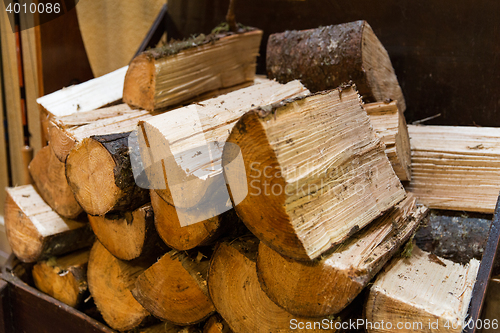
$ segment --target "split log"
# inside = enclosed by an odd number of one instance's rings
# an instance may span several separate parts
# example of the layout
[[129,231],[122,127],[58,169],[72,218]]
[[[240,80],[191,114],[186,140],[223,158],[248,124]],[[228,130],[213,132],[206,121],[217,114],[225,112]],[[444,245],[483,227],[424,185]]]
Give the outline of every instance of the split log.
[[55,256],[61,255],[90,246],[94,238],[91,228],[88,224],[61,217],[49,207],[31,185],[7,188],[7,196],[5,208],[5,222],[6,234],[13,252],[19,260],[29,263]]
[[204,246],[213,244],[216,240],[223,236],[229,235],[234,238],[246,232],[248,232],[241,221],[237,216],[234,210],[232,209],[219,215],[213,214],[214,216],[208,219],[185,226],[181,226],[179,221],[178,214],[182,214],[192,221],[198,221],[200,213],[197,209],[192,210],[177,208],[165,201],[153,190],[151,190],[151,204],[155,213],[155,224],[157,232],[165,243],[173,249],[180,251],[189,250],[199,246]]
[[39,151],[29,165],[29,170],[38,191],[47,204],[55,210],[60,215],[67,218],[75,218],[83,212],[83,210],[76,200],[71,189],[68,184],[65,173],[65,164],[59,161],[49,146],[45,146]]
[[123,260],[132,260],[150,251],[152,247],[158,247],[162,242],[158,235],[154,226],[154,216],[152,206],[147,204],[133,211],[120,213],[111,213],[104,216],[88,216],[91,227],[101,244],[113,255],[117,258]]
[[313,92],[323,91],[336,88],[341,85],[352,80],[356,85],[365,102],[384,101],[388,99],[396,100],[400,111],[404,112],[406,108],[404,98],[388,54],[384,47],[366,21],[357,21],[338,25],[300,31],[288,31],[270,35],[267,46],[266,66],[269,78],[285,83],[295,79],[300,79],[303,84]]
[[287,259],[260,242],[257,263],[257,271],[262,288],[272,301],[287,311],[295,315],[307,317],[319,317],[337,314],[347,307],[384,265],[413,234],[428,209],[424,207],[417,207],[415,197],[408,197],[389,212],[332,251],[326,253],[316,260],[311,262],[303,262]]
[[433,255],[414,247],[411,258],[395,258],[377,278],[370,290],[369,296],[365,305],[366,321],[374,324],[365,326],[367,332],[394,332],[398,323],[402,323],[404,327],[398,328],[397,332],[462,332],[479,266],[479,261],[475,259],[465,266]]
[[220,34],[202,35],[185,41],[175,42],[160,48],[149,50],[136,57],[131,63],[126,75],[123,94],[125,103],[151,111],[182,103],[194,97],[210,91],[237,85],[254,80],[256,66],[256,62],[263,31],[250,28],[250,30],[235,34]]
[[111,211],[129,211],[137,208],[149,201],[149,190],[138,187],[134,178],[129,152],[128,139],[130,133],[115,134],[96,136],[83,139],[69,154],[66,161],[66,174],[68,182],[77,200],[85,211],[91,215],[103,215]]
[[169,252],[138,277],[132,293],[137,301],[152,314],[156,317],[180,325],[190,325],[198,323],[210,316],[216,310],[208,294],[206,278],[210,254],[194,251],[188,253],[175,251]]
[[[210,296],[217,311],[225,320],[233,332],[246,332],[267,333],[295,331],[300,332],[335,332],[333,320],[323,319],[323,321],[297,317],[287,312],[272,302],[262,290],[259,283],[256,270],[256,260],[259,241],[255,237],[237,239],[229,243],[225,242],[219,244],[214,253],[211,260],[208,275],[208,283]],[[327,324],[323,328],[321,324]]]
[[[222,175],[221,158],[223,148],[230,131],[238,119],[247,111],[259,105],[265,105],[300,95],[308,94],[307,90],[297,81],[282,85],[274,81],[267,81],[209,100],[171,111],[139,123],[138,136],[141,157],[150,185],[165,201],[180,208],[190,208],[195,207],[201,202],[206,194],[210,196],[214,193],[221,193],[225,191],[226,184]],[[226,205],[226,200],[222,200],[222,204]]]
[[380,102],[365,104],[364,107],[370,119],[370,121],[377,135],[379,135],[386,147],[385,151],[397,176],[402,181],[407,181],[411,180],[411,152],[410,143],[406,121],[403,113],[398,110],[395,100],[391,102]]
[[129,132],[135,129],[138,121],[142,119],[146,119],[151,116],[148,111],[140,110],[135,110],[131,108],[126,104],[119,104],[119,105],[83,112],[76,113],[51,119],[49,123],[49,138],[50,146],[60,161],[65,162],[68,154],[75,145],[84,139],[96,135],[104,135],[108,134]]
[[130,261],[124,261],[116,258],[97,240],[91,250],[89,259],[87,276],[89,289],[97,307],[106,323],[114,329],[121,331],[132,329],[147,322],[151,314],[139,304],[134,298],[131,291],[138,276],[154,263],[157,257],[143,257]]
[[34,283],[39,290],[72,307],[77,307],[84,299],[88,291],[87,280],[87,265],[89,257],[89,251],[85,250],[72,253],[60,258],[52,257],[47,260],[41,261],[34,266],[32,272]]
[[203,333],[232,333],[231,328],[230,330],[229,326],[222,317],[218,314],[214,314],[207,320],[203,328]]
[[79,112],[83,112],[103,107],[117,102],[122,99],[124,81],[128,65],[110,73],[74,86],[67,87],[37,99],[37,103],[42,107],[41,117],[42,119],[42,130],[46,134],[45,137],[48,138],[47,132],[48,126],[48,122],[54,117],[61,117]]
[[341,90],[334,90],[248,112],[235,125],[227,141],[223,156],[223,167],[227,166],[241,152],[233,147],[241,148],[246,174],[242,187],[234,186],[228,181],[231,196],[233,200],[248,188],[248,194],[235,208],[238,214],[250,231],[269,247],[285,256],[298,260],[308,260],[315,259],[333,246],[342,242],[403,199],[406,195],[383,150],[383,145],[372,130],[369,120],[361,105],[355,88],[348,87]]
[[500,184],[500,131],[496,128],[480,127],[422,126],[408,125],[412,154],[412,181],[406,186],[407,190],[415,194],[422,202],[431,208],[488,213],[493,214],[498,197]]

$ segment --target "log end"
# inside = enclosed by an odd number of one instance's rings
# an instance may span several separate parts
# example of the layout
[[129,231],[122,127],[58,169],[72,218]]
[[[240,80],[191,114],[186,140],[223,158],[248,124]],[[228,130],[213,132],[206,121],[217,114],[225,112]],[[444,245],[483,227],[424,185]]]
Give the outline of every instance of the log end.
[[86,138],[79,143],[69,154],[66,163],[66,177],[76,199],[87,213],[91,215],[103,215],[112,210],[123,195],[123,191],[115,184],[115,171],[116,164],[108,150],[100,143],[90,138]]
[[136,57],[130,64],[125,77],[123,95],[123,101],[129,105],[142,108],[146,110],[153,111],[155,108],[154,102],[155,86],[155,62],[154,58],[143,53]]
[[54,153],[59,160],[64,163],[69,153],[76,143],[76,140],[72,137],[62,128],[53,120],[49,122],[48,133],[50,145]]

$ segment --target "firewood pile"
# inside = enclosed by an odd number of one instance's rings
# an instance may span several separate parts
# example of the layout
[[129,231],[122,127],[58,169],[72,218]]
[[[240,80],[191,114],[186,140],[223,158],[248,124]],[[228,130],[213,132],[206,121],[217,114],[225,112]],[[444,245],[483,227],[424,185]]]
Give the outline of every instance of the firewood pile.
[[418,332],[429,331],[430,322],[439,324],[436,332],[461,332],[479,266],[475,258],[463,266],[413,247],[413,236],[431,207],[492,213],[498,192],[499,178],[500,133],[497,129],[430,126],[407,126],[404,114],[406,104],[388,54],[367,22],[361,21],[303,31],[288,31],[271,35],[267,45],[267,78],[254,75],[262,31],[245,27],[234,33],[222,29],[144,52],[119,71],[39,98],[50,143],[36,154],[29,168],[34,184],[7,189],[5,224],[11,248],[20,261],[34,264],[32,274],[36,288],[75,308],[93,300],[104,322],[117,331],[146,332],[332,332],[351,329],[353,321],[369,332],[395,332]]

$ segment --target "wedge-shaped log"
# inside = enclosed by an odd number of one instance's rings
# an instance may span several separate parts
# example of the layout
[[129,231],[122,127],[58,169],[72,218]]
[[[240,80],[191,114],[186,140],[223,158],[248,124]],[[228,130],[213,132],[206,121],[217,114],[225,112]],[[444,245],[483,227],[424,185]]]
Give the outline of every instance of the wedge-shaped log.
[[156,256],[143,257],[130,261],[124,261],[116,258],[97,240],[91,250],[89,259],[87,276],[89,289],[97,307],[107,324],[114,329],[121,331],[129,330],[147,322],[150,313],[139,304],[134,298],[131,291],[138,276],[156,261]]
[[8,189],[5,210],[5,225],[7,237],[12,250],[19,260],[29,263],[48,258],[52,256],[57,256],[90,246],[94,240],[94,236],[88,223],[64,218],[59,215],[47,205],[31,184]]
[[138,277],[132,292],[136,300],[156,317],[180,325],[190,325],[200,322],[216,311],[208,294],[206,278],[209,261],[208,255],[195,251],[189,253],[174,251],[170,251]]
[[[264,333],[287,332],[291,331],[298,332],[335,332],[334,321],[308,319],[295,316],[287,312],[272,302],[262,290],[259,283],[256,270],[256,260],[259,241],[255,237],[240,238],[230,242],[224,242],[219,244],[211,259],[208,276],[208,284],[210,296],[218,312],[234,332],[249,332]],[[321,326],[322,322],[327,326]]]
[[497,201],[500,184],[500,129],[491,127],[443,126],[424,126],[408,125],[412,154],[412,181],[406,186],[407,190],[415,194],[425,204],[432,208],[439,209],[493,213]]
[[[392,256],[409,238],[415,231],[427,210],[425,207],[417,207],[415,197],[409,197],[401,202],[393,209],[351,238],[334,250],[326,253],[316,260],[311,262],[297,261],[283,257],[260,242],[257,263],[257,270],[262,288],[275,303],[294,315],[309,317],[316,317],[332,315],[341,312],[362,290]],[[318,290],[318,285],[323,286]]]
[[[420,250],[418,247],[414,247],[410,258],[395,258],[378,277],[370,289],[369,295],[365,307],[366,321],[374,324],[365,326],[367,332],[393,332],[398,323],[402,323],[398,332],[461,332],[464,327],[468,309],[480,262],[474,258],[465,266]],[[381,325],[382,319],[385,324]]]
[[67,87],[37,99],[37,103],[42,106],[42,130],[47,134],[48,123],[52,118],[64,116],[80,112],[88,111],[106,106],[117,102],[122,99],[125,76],[128,69],[128,65],[112,72],[97,78],[73,86]]
[[352,80],[356,85],[365,102],[384,101],[388,99],[396,100],[401,111],[405,111],[405,101],[391,62],[388,53],[366,21],[357,21],[343,24],[302,31],[288,31],[270,35],[267,46],[266,66],[269,77],[283,83],[299,78],[307,88],[314,92],[337,88],[342,84]]
[[204,93],[222,88],[226,88],[255,80],[256,61],[262,36],[262,30],[252,30],[236,34],[202,35],[186,41],[175,42],[164,47],[147,51],[136,57],[131,63],[126,75],[123,94],[125,103],[151,111],[182,103]]
[[199,246],[204,246],[213,244],[217,239],[223,236],[229,236],[236,237],[247,231],[243,224],[234,211],[230,210],[222,214],[214,216],[206,220],[185,226],[181,226],[178,217],[178,211],[185,216],[192,216],[192,220],[198,220],[199,212],[197,209],[190,211],[186,209],[177,208],[165,201],[153,190],[151,190],[151,204],[155,213],[154,217],[156,229],[163,241],[170,247],[179,251],[189,250]]
[[127,104],[119,104],[119,105],[83,112],[79,112],[72,114],[51,119],[49,123],[49,138],[50,146],[60,161],[65,162],[68,155],[72,148],[84,139],[96,135],[104,135],[108,134],[129,132],[134,130],[139,120],[144,120],[151,116],[148,111],[131,109]]
[[[257,251],[260,242],[255,237],[246,237],[227,242],[219,243],[211,259],[208,274],[208,290],[217,311],[227,323],[233,332],[257,332],[268,333],[293,331],[298,332],[335,332],[334,321],[327,320],[302,318],[292,315],[273,303],[262,290],[259,284],[256,267]],[[322,327],[322,323],[327,324]]]
[[380,102],[365,104],[364,107],[370,119],[370,121],[377,135],[379,136],[386,147],[385,151],[395,172],[401,181],[407,181],[411,180],[411,151],[407,125],[404,115],[397,107],[396,101],[390,102]]
[[29,165],[29,171],[38,191],[47,204],[55,210],[60,215],[67,218],[75,218],[83,212],[82,208],[76,200],[71,189],[68,184],[65,173],[65,164],[56,157],[49,145],[42,148],[35,156]]
[[128,139],[130,132],[97,136],[83,139],[78,145],[73,148],[66,160],[66,177],[76,199],[87,213],[91,215],[103,215],[111,211],[129,211],[139,207],[149,201],[149,191],[138,186],[135,180],[130,159]]
[[165,201],[180,208],[192,208],[202,202],[206,194],[213,197],[215,193],[219,193],[225,185],[222,173],[221,161],[222,151],[230,131],[238,119],[246,112],[256,106],[269,104],[300,95],[309,94],[307,90],[297,80],[284,85],[271,81],[266,81],[261,83],[202,102],[167,112],[140,123],[138,130],[138,138],[141,158],[150,184]]
[[111,213],[104,216],[88,216],[90,224],[97,238],[106,249],[118,259],[127,260],[132,260],[151,250],[152,247],[156,247],[162,242],[157,233],[154,224],[154,218],[153,209],[149,203],[135,210],[130,212]]
[[251,111],[245,114],[234,127],[224,149],[223,166],[229,165],[241,152],[246,172],[241,188],[230,183],[230,194],[234,201],[248,188],[248,194],[235,208],[239,216],[250,230],[268,246],[285,256],[299,260],[315,259],[334,245],[339,244],[404,198],[406,194],[399,180],[395,174],[383,150],[383,146],[371,128],[368,117],[364,111],[355,88],[349,87],[342,90],[335,90]]
[[89,250],[81,250],[58,258],[52,257],[47,260],[38,262],[33,268],[32,273],[34,282],[37,288],[43,292],[51,296],[72,307],[77,307],[88,293],[87,276],[87,267],[89,256]]

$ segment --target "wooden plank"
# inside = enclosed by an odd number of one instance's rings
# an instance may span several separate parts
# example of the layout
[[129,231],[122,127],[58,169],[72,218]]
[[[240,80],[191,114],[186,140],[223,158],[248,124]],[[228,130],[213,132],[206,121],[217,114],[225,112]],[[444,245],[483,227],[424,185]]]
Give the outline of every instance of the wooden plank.
[[1,28],[1,40],[3,73],[6,111],[7,116],[10,156],[10,161],[12,177],[12,184],[15,185],[23,184],[24,180],[23,173],[23,167],[22,150],[24,143],[23,129],[21,111],[21,101],[19,85],[18,63],[16,55],[16,44],[15,35],[12,31],[9,21],[9,16],[14,14],[6,12],[4,2],[2,2],[0,8],[2,13]]
[[[2,81],[0,78],[0,161],[6,161],[1,163],[0,164],[0,203],[1,203],[5,202],[6,194],[5,188],[9,186],[8,162],[7,149],[5,137],[4,122],[3,96],[1,92],[3,91]],[[4,205],[0,204],[0,216],[3,216],[4,212]],[[3,28],[3,22],[1,28]]]
[[[28,13],[24,15],[20,15],[21,33],[23,60],[25,91],[25,95],[28,123],[28,127],[30,135],[30,146],[33,150],[34,154],[43,146],[40,119],[40,110],[36,100],[41,94],[39,84],[39,75],[40,71],[38,67],[40,54],[37,45],[40,45],[37,39],[36,27],[34,27],[34,14]],[[33,27],[28,29],[26,27]]]

